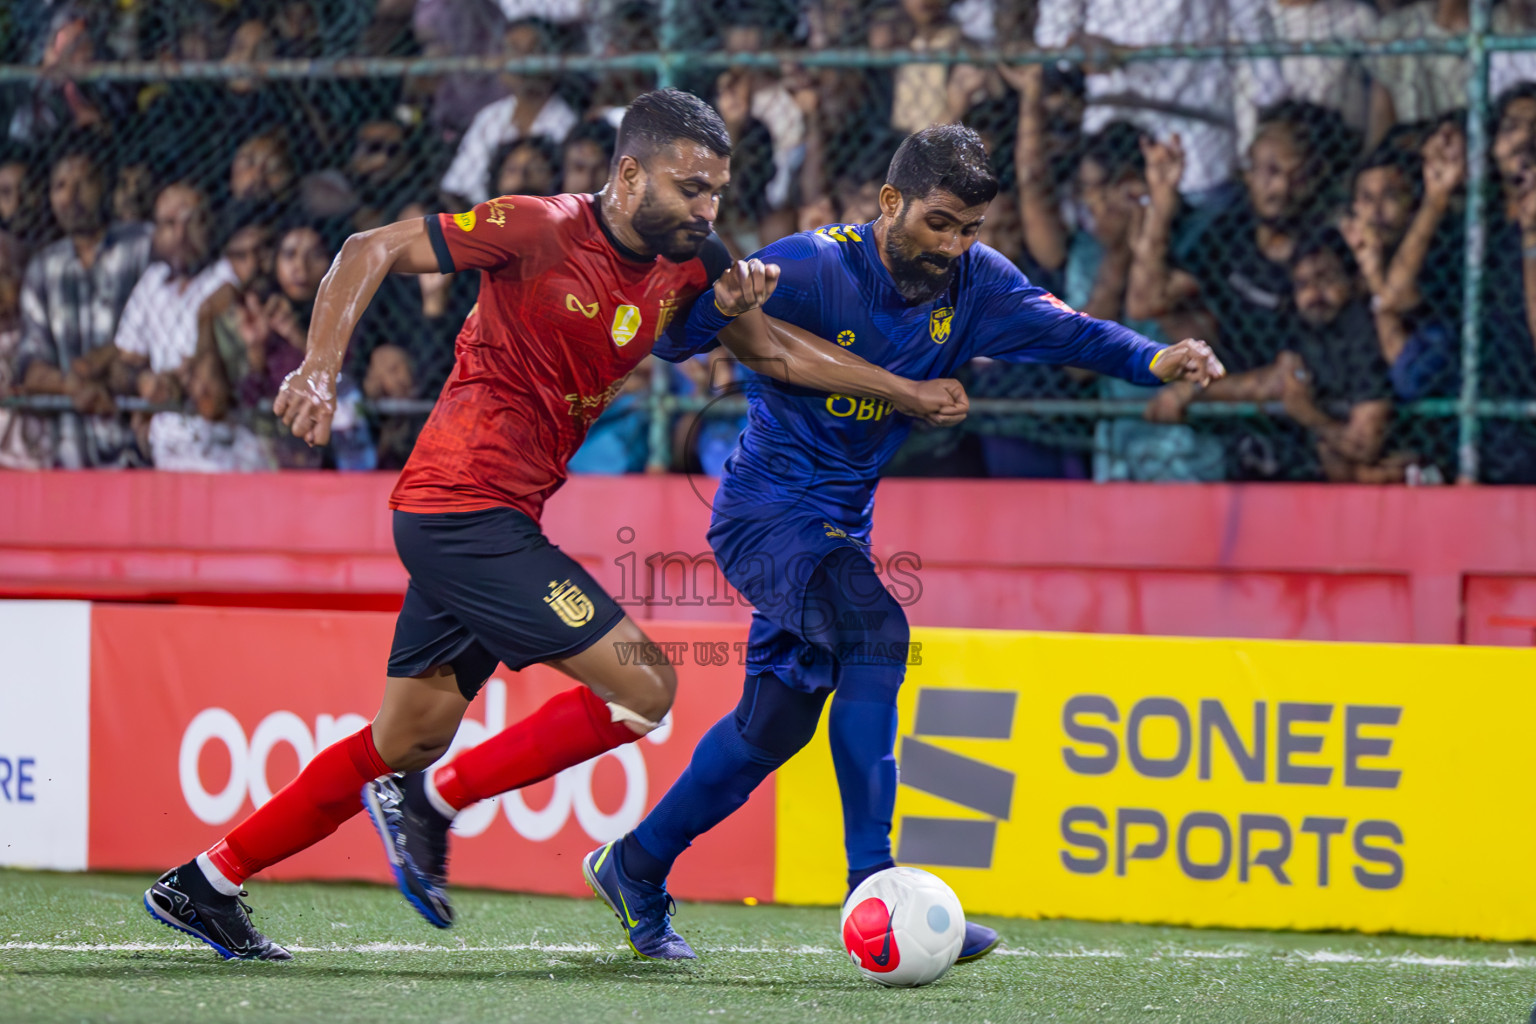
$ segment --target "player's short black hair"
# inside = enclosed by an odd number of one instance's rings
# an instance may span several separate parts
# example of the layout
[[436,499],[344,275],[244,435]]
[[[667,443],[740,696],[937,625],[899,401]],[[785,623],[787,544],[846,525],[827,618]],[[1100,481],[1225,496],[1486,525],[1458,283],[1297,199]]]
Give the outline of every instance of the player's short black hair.
[[914,199],[924,198],[936,192],[944,192],[957,196],[967,207],[988,203],[997,195],[999,184],[990,167],[985,147],[979,135],[972,129],[957,124],[942,124],[920,130],[907,137],[898,148],[888,168],[886,182],[902,194],[904,205]]
[[619,127],[614,155],[615,160],[626,155],[634,156],[643,163],[650,154],[679,140],[701,144],[718,156],[729,157],[732,150],[730,135],[722,119],[712,106],[697,96],[680,90],[668,88],[655,90],[640,95],[629,106]]

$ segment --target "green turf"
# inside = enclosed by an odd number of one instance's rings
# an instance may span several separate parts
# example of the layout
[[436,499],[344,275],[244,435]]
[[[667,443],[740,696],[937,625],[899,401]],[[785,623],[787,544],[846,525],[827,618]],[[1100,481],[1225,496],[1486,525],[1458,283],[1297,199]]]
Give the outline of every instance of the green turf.
[[629,1021],[876,1022],[927,1021],[1350,1022],[1524,1022],[1536,990],[1536,948],[1429,939],[1236,932],[1062,922],[988,921],[1003,933],[1005,948],[979,963],[959,966],[937,984],[920,990],[883,990],[861,979],[837,948],[834,910],[685,904],[676,924],[703,956],[696,964],[639,963],[628,951],[616,921],[599,903],[468,891],[458,893],[460,925],[444,934],[421,922],[391,890],[361,885],[258,885],[253,895],[258,925],[279,942],[302,948],[290,964],[224,963],[208,950],[149,920],[139,900],[148,877],[0,872],[0,1021],[356,1020],[387,1024],[421,1021]]

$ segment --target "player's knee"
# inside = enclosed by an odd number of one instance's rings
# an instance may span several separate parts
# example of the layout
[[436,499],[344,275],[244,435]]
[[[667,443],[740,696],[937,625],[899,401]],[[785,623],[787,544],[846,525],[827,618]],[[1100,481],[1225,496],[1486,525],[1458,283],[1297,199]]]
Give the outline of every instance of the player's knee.
[[446,753],[453,740],[454,732],[443,732],[439,730],[380,730],[377,721],[374,728],[374,743],[381,759],[393,770],[403,772],[417,771],[431,765]]
[[743,740],[781,763],[803,748],[814,736],[823,706],[830,690],[807,691],[797,690],[786,685],[771,672],[752,677],[735,714],[737,728]]
[[675,668],[670,663],[654,666],[648,666],[635,685],[629,687],[627,692],[618,698],[616,702],[651,723],[658,723],[671,709],[677,690],[677,676]]

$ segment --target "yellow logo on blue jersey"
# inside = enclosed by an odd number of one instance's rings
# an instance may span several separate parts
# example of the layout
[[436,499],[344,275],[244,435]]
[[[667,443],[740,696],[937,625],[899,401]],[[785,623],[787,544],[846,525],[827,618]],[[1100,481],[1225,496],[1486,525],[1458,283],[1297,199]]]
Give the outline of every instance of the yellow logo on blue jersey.
[[826,409],[833,416],[840,419],[853,419],[861,421],[873,420],[877,422],[892,414],[894,407],[889,401],[864,397],[858,397],[835,393],[828,396],[825,402]]
[[932,311],[930,315],[930,334],[933,341],[938,344],[944,344],[949,339],[954,311],[952,307],[944,307]]
[[845,347],[849,347],[853,345],[855,341],[855,333],[851,330],[843,330],[837,336],[836,340],[839,345]]
[[840,224],[826,226],[816,229],[814,233],[824,237],[828,237],[840,242],[856,241],[863,241],[854,225]]

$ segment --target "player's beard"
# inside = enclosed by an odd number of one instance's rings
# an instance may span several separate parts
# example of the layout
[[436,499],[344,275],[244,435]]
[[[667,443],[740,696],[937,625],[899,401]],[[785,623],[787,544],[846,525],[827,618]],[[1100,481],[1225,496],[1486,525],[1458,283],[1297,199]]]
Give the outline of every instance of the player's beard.
[[886,233],[884,249],[896,288],[905,300],[915,305],[929,302],[947,290],[953,275],[956,259],[922,251],[905,229],[903,220],[893,219]]
[[711,226],[707,220],[697,218],[679,223],[675,215],[665,210],[656,197],[653,184],[648,183],[640,204],[631,217],[631,226],[651,251],[659,253],[672,262],[681,263],[696,257],[710,234]]

